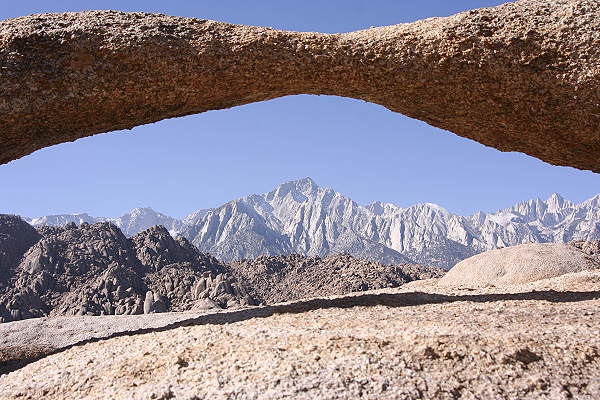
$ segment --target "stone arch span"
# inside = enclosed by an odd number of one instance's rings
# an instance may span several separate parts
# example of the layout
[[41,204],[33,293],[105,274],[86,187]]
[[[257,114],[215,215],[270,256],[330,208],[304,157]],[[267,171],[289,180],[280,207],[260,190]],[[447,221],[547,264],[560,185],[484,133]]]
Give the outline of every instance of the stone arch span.
[[451,16],[342,34],[300,33],[153,14],[106,11],[36,15],[3,21],[0,26],[0,164],[19,158],[40,148],[104,132],[128,128],[165,119],[296,94],[328,94],[365,100],[504,151],[520,151],[550,163],[600,172],[600,4],[595,0],[523,0],[493,8],[475,10]]

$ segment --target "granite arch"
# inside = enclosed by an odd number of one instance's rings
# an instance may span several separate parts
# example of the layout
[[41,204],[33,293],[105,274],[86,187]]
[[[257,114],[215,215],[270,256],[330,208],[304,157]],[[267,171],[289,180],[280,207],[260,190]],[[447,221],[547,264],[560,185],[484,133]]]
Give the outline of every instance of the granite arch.
[[128,128],[170,118],[297,94],[328,94],[365,100],[503,151],[519,151],[553,164],[600,172],[600,4],[592,0],[523,0],[492,8],[473,10],[452,16],[341,34],[300,33],[154,14],[105,11],[34,15],[0,22],[0,165],[44,147],[104,132]]

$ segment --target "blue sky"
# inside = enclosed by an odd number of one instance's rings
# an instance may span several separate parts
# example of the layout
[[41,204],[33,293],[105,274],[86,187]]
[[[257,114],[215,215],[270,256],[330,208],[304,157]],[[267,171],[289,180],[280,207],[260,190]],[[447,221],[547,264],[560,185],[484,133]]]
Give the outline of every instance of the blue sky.
[[[379,200],[404,207],[423,202],[436,203],[457,214],[468,215],[480,210],[492,212],[532,198],[547,199],[554,191],[577,203],[600,193],[600,175],[563,167],[555,167],[523,154],[501,152],[362,101],[328,96],[294,96],[250,105],[164,121],[126,131],[108,133],[44,149],[0,167],[0,213],[12,213],[30,217],[53,214],[86,212],[95,216],[117,217],[137,207],[149,207],[178,219],[198,209],[214,207],[251,193],[264,193],[284,182],[310,176],[322,187],[331,187],[363,205]],[[445,16],[469,9],[499,5],[499,0],[461,1],[433,0],[407,1],[246,1],[37,1],[5,2],[0,10],[0,20],[34,13],[110,9],[129,11],[143,11],[300,31],[335,33],[412,21],[435,16]]]

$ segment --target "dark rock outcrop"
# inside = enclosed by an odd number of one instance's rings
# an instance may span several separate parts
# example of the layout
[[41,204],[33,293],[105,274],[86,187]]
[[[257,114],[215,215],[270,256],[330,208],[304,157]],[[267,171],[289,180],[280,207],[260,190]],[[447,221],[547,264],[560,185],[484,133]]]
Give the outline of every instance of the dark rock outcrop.
[[331,255],[324,258],[316,257],[306,257],[296,254],[277,256],[264,256],[251,260],[244,260],[233,262],[229,265],[231,272],[250,292],[252,296],[268,304],[314,297],[347,294],[347,293],[400,286],[410,281],[442,277],[445,272],[442,268],[421,266],[412,264],[403,264],[392,266],[356,258],[346,254]]
[[170,311],[183,311],[189,309],[206,308],[207,301],[211,302],[212,308],[230,308],[245,305],[254,305],[254,299],[247,295],[246,289],[237,282],[227,271],[227,267],[215,258],[201,253],[186,239],[181,237],[175,240],[163,226],[155,226],[134,236],[131,240],[135,245],[136,257],[141,263],[144,269],[143,274],[149,287],[153,292],[153,299],[149,298],[148,291],[144,306],[158,311],[166,301]]
[[581,250],[586,254],[600,261],[600,240],[593,241],[573,241],[569,243],[571,245]]
[[[53,315],[124,315],[171,311],[184,311],[196,307],[205,308],[206,299],[210,299],[214,308],[229,308],[244,305],[254,305],[254,301],[216,259],[199,253],[185,238],[173,239],[165,228],[160,226],[150,228],[129,239],[113,224],[105,222],[91,225],[83,222],[78,228],[72,222],[63,227],[40,227],[38,232],[27,231],[29,242],[23,239],[11,259],[20,258],[15,267],[5,268],[4,263],[0,264],[7,271],[0,283],[0,317],[6,321]],[[2,216],[3,220],[12,221],[13,225],[26,224],[18,218]],[[8,239],[0,243],[12,243]]]
[[523,0],[492,8],[474,10],[453,16],[342,34],[301,33],[152,14],[105,11],[36,15],[3,21],[0,25],[0,115],[0,164],[16,159],[44,147],[107,131],[126,129],[164,119],[297,94],[323,94],[350,97],[372,102],[503,151],[521,151],[550,163],[600,172],[600,36],[600,4],[595,0]]
[[35,228],[34,228],[18,216],[0,214],[0,283],[13,273],[12,269],[16,267],[27,250],[37,242],[41,237]]

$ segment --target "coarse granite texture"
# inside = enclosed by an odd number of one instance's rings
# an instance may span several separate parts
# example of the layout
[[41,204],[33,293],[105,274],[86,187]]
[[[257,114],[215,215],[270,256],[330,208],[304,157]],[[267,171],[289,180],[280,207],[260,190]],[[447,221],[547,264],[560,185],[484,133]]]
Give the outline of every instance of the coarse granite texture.
[[[408,287],[317,299],[308,299],[285,304],[193,316],[184,324],[141,334],[127,334],[74,346],[31,363],[0,377],[0,399],[112,398],[119,399],[175,398],[180,399],[270,399],[274,398],[339,399],[367,398],[376,399],[465,398],[508,399],[568,398],[595,399],[600,395],[600,385],[597,379],[600,369],[600,270],[590,270],[525,284],[472,290],[436,286],[436,280],[415,282]],[[112,319],[116,324],[132,316],[94,317]],[[63,328],[57,334],[70,332]],[[66,328],[70,321],[62,319]],[[70,317],[73,325],[77,317]]]
[[521,0],[492,8],[473,10],[452,16],[341,34],[300,33],[154,14],[107,11],[34,15],[0,22],[0,165],[44,147],[112,130],[127,129],[165,119],[298,94],[318,94],[344,96],[372,102],[503,151],[520,151],[550,163],[600,172],[600,3],[595,0]]

